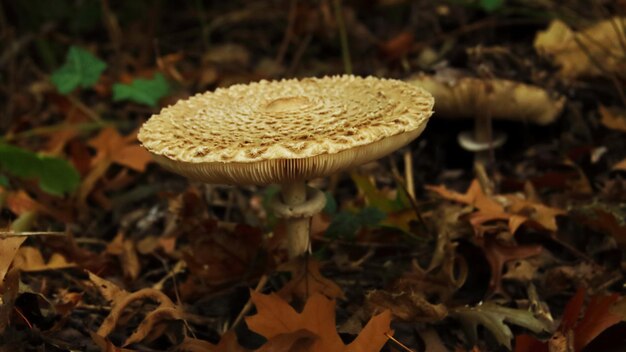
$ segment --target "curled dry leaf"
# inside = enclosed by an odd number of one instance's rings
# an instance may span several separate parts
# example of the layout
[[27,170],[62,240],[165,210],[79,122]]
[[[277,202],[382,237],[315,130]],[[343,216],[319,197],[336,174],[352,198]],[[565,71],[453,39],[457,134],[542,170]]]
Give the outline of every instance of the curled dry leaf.
[[422,74],[409,78],[409,82],[422,87],[428,91],[435,97],[437,116],[455,118],[472,118],[488,110],[492,118],[497,119],[529,122],[544,125],[548,124],[556,120],[562,111],[566,99],[561,96],[554,97],[548,92],[542,88],[518,82],[501,79],[488,79],[467,77],[451,80],[436,76]]
[[388,309],[394,317],[409,322],[435,322],[443,320],[448,315],[448,310],[446,306],[442,304],[434,304],[428,301],[422,292],[416,291],[410,291],[392,292],[385,290],[373,290],[367,294],[366,299],[369,309],[375,312]]
[[623,45],[624,28],[625,18],[613,17],[594,24],[580,31],[574,31],[567,25],[559,20],[553,20],[547,30],[537,34],[534,43],[534,47],[539,54],[549,57],[560,67],[559,74],[565,78],[575,78],[583,76],[600,76],[615,75],[622,78],[626,78],[626,50]]
[[258,314],[245,318],[250,329],[268,339],[268,343],[277,337],[285,338],[284,334],[301,334],[302,329],[312,333],[316,336],[312,345],[303,351],[321,352],[334,351],[377,352],[383,347],[392,331],[390,327],[391,315],[389,311],[385,311],[372,318],[353,342],[346,346],[338,335],[335,324],[335,302],[319,294],[312,295],[307,301],[302,312],[298,313],[285,301],[275,294],[265,295],[252,291],[251,298],[256,307]]
[[162,322],[183,319],[183,313],[163,292],[150,288],[145,288],[133,293],[120,295],[119,293],[114,296],[113,306],[110,312],[96,333],[103,337],[108,336],[115,328],[125,308],[136,301],[148,299],[158,302],[158,307],[146,315],[135,332],[125,341],[124,345],[126,345],[144,340],[153,340],[159,336],[164,332],[164,327],[158,325]]
[[322,294],[329,298],[333,299],[337,298],[346,299],[342,289],[336,283],[322,275],[320,271],[321,263],[310,256],[308,259],[298,258],[285,264],[278,268],[279,271],[287,271],[291,272],[292,276],[291,280],[284,285],[277,293],[283,299],[290,301],[294,296],[304,301],[313,294],[318,293]]

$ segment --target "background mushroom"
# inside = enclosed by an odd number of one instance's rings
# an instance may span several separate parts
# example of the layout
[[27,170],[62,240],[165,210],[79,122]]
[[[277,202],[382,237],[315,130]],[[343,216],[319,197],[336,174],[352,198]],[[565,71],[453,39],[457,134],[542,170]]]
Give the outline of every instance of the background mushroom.
[[409,82],[424,88],[435,97],[438,116],[452,118],[475,118],[475,130],[462,132],[458,137],[459,143],[464,149],[476,153],[476,162],[486,163],[489,152],[505,143],[506,137],[503,133],[492,132],[491,119],[497,119],[527,122],[544,125],[554,122],[561,112],[565,102],[565,98],[561,96],[554,97],[542,88],[514,81],[501,79],[486,79],[470,77],[458,77],[454,75],[442,76],[420,74],[410,78]]
[[174,172],[202,182],[238,185],[256,185],[281,184],[281,194],[272,201],[272,207],[277,216],[286,218],[289,256],[295,257],[305,252],[309,246],[309,218],[324,207],[326,197],[319,191],[306,186],[306,180],[330,175],[379,158],[407,144],[421,134],[432,111],[434,98],[423,89],[400,81],[369,77],[363,78],[347,75],[333,77],[264,81],[231,87],[193,96],[164,109],[141,127],[138,138],[161,165]]

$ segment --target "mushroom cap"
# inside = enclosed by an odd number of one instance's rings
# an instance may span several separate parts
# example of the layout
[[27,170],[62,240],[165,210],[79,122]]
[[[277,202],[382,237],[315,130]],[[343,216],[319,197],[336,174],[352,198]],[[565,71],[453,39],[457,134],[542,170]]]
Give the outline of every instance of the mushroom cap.
[[411,77],[408,82],[424,88],[433,95],[436,101],[437,116],[446,117],[473,118],[478,114],[489,112],[491,118],[496,119],[535,123],[541,125],[546,125],[556,121],[563,109],[566,99],[562,96],[553,96],[541,87],[503,79],[486,79],[470,77],[461,77],[454,80],[448,80],[443,77],[421,74]]
[[292,79],[277,81],[263,81],[242,85],[236,85],[197,95],[165,108],[143,125],[137,137],[141,142],[165,168],[190,178],[209,183],[236,184],[259,184],[284,183],[326,176],[379,158],[409,143],[422,132],[432,112],[434,98],[424,89],[396,80],[345,75],[320,78]]

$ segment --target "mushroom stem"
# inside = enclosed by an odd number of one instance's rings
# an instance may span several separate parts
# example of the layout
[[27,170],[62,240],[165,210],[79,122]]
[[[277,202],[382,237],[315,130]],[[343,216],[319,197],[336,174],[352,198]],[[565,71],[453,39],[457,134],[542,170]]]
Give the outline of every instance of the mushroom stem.
[[[310,217],[300,217],[298,218],[290,218],[286,219],[286,227],[288,239],[287,241],[289,258],[293,258],[297,257],[308,251],[310,243],[309,238]],[[296,182],[282,185],[281,190],[282,199],[285,204],[289,206],[295,206],[306,202],[307,198],[306,185],[305,181],[298,181]]]
[[[492,142],[492,126],[490,117],[488,113],[484,112],[477,115],[475,119],[474,132],[474,138],[477,143],[488,143]],[[479,151],[475,153],[475,162],[485,165],[488,163],[492,149],[486,149],[488,150]]]

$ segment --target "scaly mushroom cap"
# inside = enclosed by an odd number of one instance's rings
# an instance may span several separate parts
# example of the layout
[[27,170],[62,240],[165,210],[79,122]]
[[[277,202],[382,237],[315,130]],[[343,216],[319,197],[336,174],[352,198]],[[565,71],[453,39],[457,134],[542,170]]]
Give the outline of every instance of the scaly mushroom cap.
[[333,77],[263,81],[221,89],[197,95],[165,108],[142,126],[138,138],[165,168],[193,179],[209,183],[236,184],[261,184],[283,183],[325,176],[377,159],[407,144],[422,132],[431,113],[434,101],[431,95],[423,89],[399,81],[369,77],[365,78],[346,75]]

